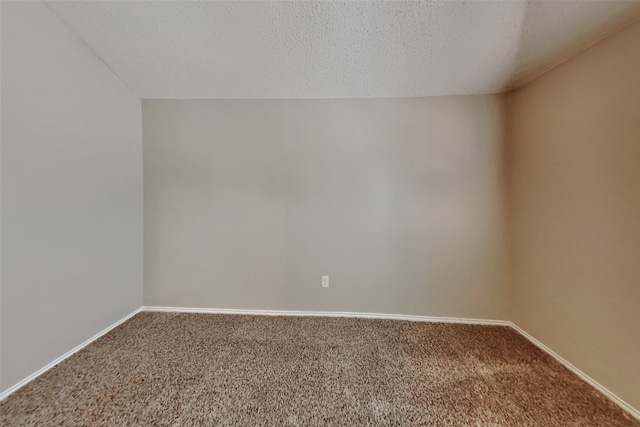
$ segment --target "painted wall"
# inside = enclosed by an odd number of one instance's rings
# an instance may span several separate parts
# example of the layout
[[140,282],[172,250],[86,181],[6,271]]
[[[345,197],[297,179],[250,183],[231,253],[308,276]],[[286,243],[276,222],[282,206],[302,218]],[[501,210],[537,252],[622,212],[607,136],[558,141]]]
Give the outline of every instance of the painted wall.
[[512,118],[509,146],[509,178],[511,206],[513,273],[513,320],[524,329],[633,406],[640,408],[640,79],[640,22],[613,36],[511,94],[509,99]]
[[[505,252],[504,207],[500,175],[503,114],[502,96],[475,96],[403,99],[317,100],[143,100],[143,119],[145,184],[145,305],[164,306],[365,312],[505,319],[508,281]],[[330,288],[321,289],[321,275],[330,275]]]
[[1,120],[2,261],[1,278],[1,389],[5,390],[139,307],[142,299],[142,167],[141,102],[118,78],[40,2],[2,2],[1,7]]

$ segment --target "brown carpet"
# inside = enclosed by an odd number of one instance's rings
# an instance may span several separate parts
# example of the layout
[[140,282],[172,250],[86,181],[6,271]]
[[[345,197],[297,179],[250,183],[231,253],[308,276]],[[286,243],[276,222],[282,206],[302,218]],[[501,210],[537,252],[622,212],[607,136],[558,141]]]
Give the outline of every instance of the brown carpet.
[[434,425],[640,426],[636,420],[508,327],[361,319],[333,318],[141,313],[8,397],[0,406],[1,425],[129,426],[133,425],[174,426],[411,426]]

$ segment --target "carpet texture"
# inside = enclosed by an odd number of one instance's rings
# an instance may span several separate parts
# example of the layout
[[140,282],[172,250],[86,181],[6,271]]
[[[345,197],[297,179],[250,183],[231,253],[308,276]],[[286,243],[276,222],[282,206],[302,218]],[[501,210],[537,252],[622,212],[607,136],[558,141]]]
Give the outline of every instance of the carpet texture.
[[17,391],[0,404],[1,425],[136,426],[390,426],[459,425],[542,426],[640,426],[638,422],[509,327],[341,318],[141,313]]

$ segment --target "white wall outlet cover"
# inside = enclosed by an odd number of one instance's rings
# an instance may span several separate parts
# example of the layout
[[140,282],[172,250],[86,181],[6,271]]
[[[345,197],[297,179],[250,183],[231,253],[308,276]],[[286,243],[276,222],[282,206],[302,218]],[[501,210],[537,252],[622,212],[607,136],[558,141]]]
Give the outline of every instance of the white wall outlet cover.
[[322,287],[324,288],[328,288],[329,286],[329,276],[322,276]]

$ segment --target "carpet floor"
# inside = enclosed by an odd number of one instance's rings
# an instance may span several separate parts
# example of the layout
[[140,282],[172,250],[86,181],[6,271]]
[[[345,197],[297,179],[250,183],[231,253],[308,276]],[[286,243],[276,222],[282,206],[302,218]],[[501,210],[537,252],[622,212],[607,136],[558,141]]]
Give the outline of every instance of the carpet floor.
[[345,318],[295,317],[146,313],[137,315],[8,397],[0,405],[1,425],[134,426],[444,426],[449,425],[552,426],[640,426],[640,423],[509,327]]

